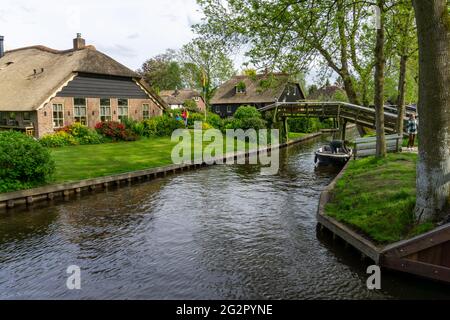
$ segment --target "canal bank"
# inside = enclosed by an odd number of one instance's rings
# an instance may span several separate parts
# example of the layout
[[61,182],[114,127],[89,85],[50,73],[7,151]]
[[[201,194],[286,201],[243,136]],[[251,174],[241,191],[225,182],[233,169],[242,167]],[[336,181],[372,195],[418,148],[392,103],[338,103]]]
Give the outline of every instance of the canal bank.
[[[173,165],[143,170],[79,181],[45,186],[36,188],[0,194],[0,209],[10,209],[18,205],[31,205],[34,203],[44,201],[51,201],[56,198],[66,198],[74,195],[80,195],[87,192],[92,192],[96,190],[105,190],[113,186],[120,187],[120,186],[152,180],[172,174],[193,170],[208,166],[206,162],[195,164],[187,164]],[[222,162],[231,159],[235,159],[246,157],[264,152],[269,152],[273,149],[271,146],[257,150],[250,150],[247,152],[237,152],[232,155],[226,155],[219,158],[213,159],[213,166],[218,162]],[[283,143],[279,147],[280,149],[297,144],[306,142],[319,137],[324,133],[319,132],[306,135],[300,138]]]
[[[428,279],[435,280],[450,284],[450,258],[448,254],[450,251],[450,224],[445,224],[427,232],[397,241],[386,244],[381,244],[374,241],[357,229],[331,216],[327,210],[328,204],[339,202],[339,200],[335,200],[336,194],[337,184],[341,182],[345,184],[344,177],[350,176],[349,171],[352,171],[351,178],[354,181],[358,179],[358,174],[354,172],[353,163],[351,160],[342,170],[336,178],[325,189],[322,193],[319,202],[317,217],[321,230],[324,228],[328,230],[336,237],[343,239],[346,244],[349,244],[359,252],[363,257],[367,257],[383,268],[402,272],[422,277]],[[377,167],[377,175],[381,175],[388,173]],[[360,201],[379,201],[376,199],[370,200],[365,198]],[[370,215],[370,212],[360,212],[360,215],[366,214]],[[383,184],[391,188],[389,181]],[[388,201],[388,193],[384,201]],[[364,209],[358,208],[358,210],[364,211]],[[378,185],[375,180],[374,185]],[[363,188],[359,192],[364,192]],[[377,223],[383,223],[378,220]],[[403,189],[401,192],[406,193]],[[392,186],[395,188],[399,186]]]
[[[214,166],[159,178],[155,180],[100,192],[90,192],[67,201],[61,199],[25,207],[15,207],[0,216],[0,298],[5,299],[230,299],[450,299],[448,287],[407,276],[386,272],[382,273],[382,290],[367,290],[367,267],[374,263],[367,259],[362,262],[354,250],[344,248],[340,240],[334,241],[328,232],[318,233],[316,213],[320,194],[339,173],[333,168],[317,168],[314,163],[314,152],[330,138],[323,137],[280,150],[280,172],[273,176],[262,176],[259,165]],[[67,268],[70,264],[81,267],[82,291],[66,290]]]

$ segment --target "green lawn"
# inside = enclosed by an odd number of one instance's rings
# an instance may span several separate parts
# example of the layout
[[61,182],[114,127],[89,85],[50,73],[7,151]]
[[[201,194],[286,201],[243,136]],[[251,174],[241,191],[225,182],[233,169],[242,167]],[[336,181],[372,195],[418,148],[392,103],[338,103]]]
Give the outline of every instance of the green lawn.
[[171,157],[171,152],[176,143],[171,142],[170,138],[154,138],[150,139],[143,139],[133,142],[110,143],[97,145],[74,146],[51,149],[52,156],[56,163],[56,172],[54,176],[53,182],[63,182],[80,180],[145,169],[163,166],[172,164]]
[[351,162],[343,177],[337,182],[332,201],[326,206],[326,214],[348,225],[361,232],[376,242],[385,244],[405,239],[430,230],[435,227],[431,222],[416,226],[413,213],[416,197],[416,170],[417,154],[389,154],[386,159],[367,158]]
[[288,135],[290,140],[294,140],[302,138],[308,135],[307,133],[301,133],[289,132]]
[[[173,164],[171,158],[172,149],[177,143],[172,142],[168,136],[161,138],[143,138],[134,142],[129,142],[109,143],[97,145],[72,146],[60,148],[51,149],[52,156],[56,164],[56,170],[51,183],[69,182],[99,177],[139,170],[149,169]],[[247,149],[256,147],[257,145],[245,143]],[[203,148],[207,147],[208,143],[203,143]],[[235,148],[238,146],[235,141]],[[224,154],[225,150],[226,145],[224,145]]]

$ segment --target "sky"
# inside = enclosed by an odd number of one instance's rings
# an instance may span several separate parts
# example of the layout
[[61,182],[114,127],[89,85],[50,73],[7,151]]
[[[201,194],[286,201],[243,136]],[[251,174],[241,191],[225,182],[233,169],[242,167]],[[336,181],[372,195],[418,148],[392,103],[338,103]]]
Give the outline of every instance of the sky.
[[93,45],[99,50],[110,56],[134,70],[138,69],[146,59],[164,52],[169,48],[178,49],[191,40],[195,36],[191,29],[191,25],[201,21],[202,15],[195,0],[68,0],[41,0],[37,1],[25,0],[3,0],[0,9],[0,35],[5,36],[5,44],[6,50],[33,45],[43,45],[56,49],[68,49],[72,47],[72,40],[79,31],[87,43]]
[[[35,45],[42,45],[55,49],[61,50],[73,48],[72,40],[79,32],[89,45],[94,45],[97,49],[113,58],[131,69],[136,70],[148,59],[154,56],[165,52],[168,48],[177,50],[196,36],[190,26],[200,22],[203,16],[195,0],[38,0],[1,0],[0,13],[0,35],[5,36],[5,46],[6,50]],[[242,51],[230,57],[234,62],[236,71],[242,70],[242,64],[245,60]],[[318,74],[313,69],[306,77],[307,83],[314,83],[314,77]]]

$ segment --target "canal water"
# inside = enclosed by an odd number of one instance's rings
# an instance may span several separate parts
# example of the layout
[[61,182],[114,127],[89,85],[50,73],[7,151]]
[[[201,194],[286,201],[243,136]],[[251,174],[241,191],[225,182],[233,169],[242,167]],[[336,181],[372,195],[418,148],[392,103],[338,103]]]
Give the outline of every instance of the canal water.
[[[442,285],[395,273],[383,272],[381,291],[369,291],[366,286],[368,261],[363,261],[355,251],[346,247],[338,240],[333,242],[328,232],[320,233],[316,228],[316,210],[320,193],[338,173],[331,169],[315,169],[313,152],[324,142],[320,139],[307,144],[291,147],[282,151],[280,173],[275,176],[261,176],[258,166],[217,166],[189,172],[142,184],[88,195],[46,206],[15,210],[0,214],[0,299],[55,299],[272,299],[353,299],[450,298],[450,290]],[[66,288],[67,269],[71,264],[81,267],[81,290],[71,291]]]

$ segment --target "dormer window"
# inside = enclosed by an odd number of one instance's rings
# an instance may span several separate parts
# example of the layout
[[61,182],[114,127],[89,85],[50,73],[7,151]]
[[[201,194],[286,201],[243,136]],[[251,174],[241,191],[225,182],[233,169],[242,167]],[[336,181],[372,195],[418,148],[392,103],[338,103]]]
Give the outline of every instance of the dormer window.
[[245,94],[246,92],[246,84],[242,81],[240,82],[236,85],[236,93],[239,94]]

